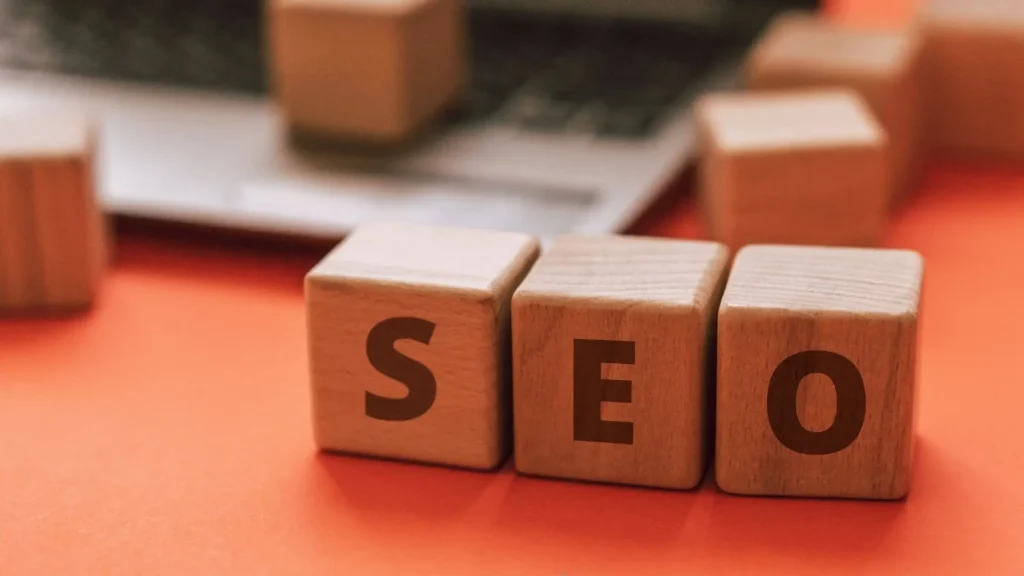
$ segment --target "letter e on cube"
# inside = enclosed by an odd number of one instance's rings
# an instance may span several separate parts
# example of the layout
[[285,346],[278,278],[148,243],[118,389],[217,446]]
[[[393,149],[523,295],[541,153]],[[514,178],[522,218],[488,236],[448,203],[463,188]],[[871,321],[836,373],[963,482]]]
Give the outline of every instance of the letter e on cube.
[[728,250],[719,243],[618,236],[567,236],[555,240],[513,296],[514,417],[517,470],[525,474],[686,490],[697,485],[705,474],[708,439],[710,386],[707,361],[713,343],[714,316],[727,268]]

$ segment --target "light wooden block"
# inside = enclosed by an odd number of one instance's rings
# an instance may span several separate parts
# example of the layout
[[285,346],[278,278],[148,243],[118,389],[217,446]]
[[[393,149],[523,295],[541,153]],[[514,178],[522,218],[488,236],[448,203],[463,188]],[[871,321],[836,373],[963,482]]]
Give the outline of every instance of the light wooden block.
[[465,67],[463,18],[461,0],[268,0],[268,23],[270,68],[278,103],[290,128],[302,134],[388,144],[401,142],[426,126],[457,98],[464,84]]
[[480,469],[492,469],[507,459],[510,438],[509,339],[511,295],[538,255],[540,246],[534,238],[512,233],[381,223],[361,226],[311,270],[306,279],[308,338],[315,438],[322,449]]
[[923,263],[918,253],[900,250],[777,246],[751,246],[738,253],[720,305],[718,320],[718,349],[716,481],[723,490],[736,494],[881,499],[900,499],[910,488],[914,424],[916,351]]
[[889,160],[887,136],[860,96],[850,89],[808,88],[782,92],[708,94],[697,103],[696,112],[701,155],[700,174],[700,201],[710,238],[727,244],[733,252],[750,243],[767,243],[853,246],[874,246],[880,242],[888,209]]
[[16,313],[69,312],[88,308],[95,301],[107,260],[106,226],[94,188],[93,157],[96,134],[91,122],[82,118],[51,112],[44,114],[0,117],[0,312]]
[[718,243],[647,238],[566,236],[551,245],[513,296],[514,417],[517,470],[524,474],[679,489],[694,488],[701,480],[706,468],[706,450],[710,436],[710,385],[708,362],[714,343],[715,312],[726,274],[729,251]]
[[1024,160],[1024,66],[1024,5],[1018,0],[931,0],[925,3],[918,24],[925,39],[925,65],[928,134],[933,148],[939,152],[1000,159]]
[[892,176],[891,199],[897,205],[918,182],[922,156],[921,43],[917,34],[909,30],[890,31],[851,27],[813,16],[785,15],[775,20],[751,53],[745,69],[746,85],[754,90],[782,90],[807,87],[844,87],[856,90],[869,106],[886,131],[890,145]]

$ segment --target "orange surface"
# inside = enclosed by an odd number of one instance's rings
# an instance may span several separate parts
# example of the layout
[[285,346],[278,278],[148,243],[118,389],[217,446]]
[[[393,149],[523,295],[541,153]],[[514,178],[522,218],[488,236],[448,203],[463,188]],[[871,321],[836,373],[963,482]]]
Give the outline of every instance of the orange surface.
[[[101,305],[86,318],[0,321],[0,575],[364,574],[595,575],[706,573],[797,574],[1023,574],[1024,559],[1024,465],[1017,442],[1024,437],[1024,366],[1024,171],[944,164],[930,168],[920,193],[893,220],[886,244],[920,250],[927,260],[920,370],[921,381],[919,443],[912,495],[900,503],[742,498],[719,494],[709,481],[702,490],[680,493],[521,478],[508,469],[491,474],[318,454],[311,442],[301,278],[320,254],[295,256],[131,237],[121,239],[118,262],[105,285]],[[691,207],[687,202],[645,226],[645,232],[682,236],[698,234]]]

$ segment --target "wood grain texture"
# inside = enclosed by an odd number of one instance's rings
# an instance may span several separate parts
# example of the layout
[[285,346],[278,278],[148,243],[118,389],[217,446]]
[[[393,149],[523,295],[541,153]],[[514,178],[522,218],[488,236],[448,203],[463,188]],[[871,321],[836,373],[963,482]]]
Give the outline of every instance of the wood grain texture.
[[1024,99],[1024,75],[1021,64],[1024,60],[1024,5],[1016,0],[933,0],[925,3],[917,22],[925,43],[924,71],[926,91],[927,135],[931,147],[937,152],[1015,160],[1024,159],[1024,108],[1020,104]]
[[[312,270],[306,278],[308,332],[314,428],[317,444],[324,449],[481,469],[495,468],[507,457],[510,443],[509,330],[511,295],[540,252],[537,240],[521,234],[381,223],[361,226]],[[394,344],[394,351],[426,367],[436,381],[436,397],[428,411],[413,419],[394,421],[368,416],[366,393],[393,399],[407,398],[411,391],[404,382],[385,374],[371,362],[368,341],[372,329],[391,318],[415,318],[435,325],[427,342],[400,338]]]
[[701,157],[700,172],[700,202],[712,239],[727,244],[733,252],[748,244],[763,243],[856,246],[874,246],[879,242],[888,208],[889,182],[888,138],[862,99],[854,90],[839,88],[808,88],[774,92],[711,94],[698,101],[696,112]]
[[94,302],[108,258],[107,229],[94,189],[93,160],[95,131],[89,120],[53,113],[46,116],[11,116],[0,118],[0,313],[59,313],[86,309]]
[[[913,442],[917,337],[924,264],[918,253],[902,250],[775,246],[749,246],[737,254],[718,314],[718,367],[716,451],[716,481],[723,490],[736,494],[898,499],[909,492]],[[784,360],[809,351],[819,351],[848,359],[862,376],[863,422],[851,443],[825,452],[804,452],[784,444],[769,417],[774,396],[769,386]],[[838,374],[814,374],[794,379],[796,419],[804,430],[823,435],[856,405],[851,394],[841,391]]]
[[465,82],[464,25],[460,0],[391,0],[384,2],[341,0],[271,0],[267,2],[269,64],[277,99],[290,128],[298,133],[382,144],[401,143],[420,131],[456,99]]
[[[513,337],[516,468],[521,473],[565,478],[683,489],[698,485],[706,468],[706,447],[710,439],[708,359],[713,342],[715,312],[726,274],[728,250],[718,243],[615,236],[565,236],[551,245],[513,296]],[[593,430],[577,430],[587,422],[595,424],[598,416],[602,422],[628,422],[629,438],[594,440]],[[608,387],[598,379],[628,380],[628,398],[588,402]],[[631,350],[631,362],[629,357],[583,349],[577,341],[614,341],[618,351]],[[621,433],[622,424],[612,424]]]
[[919,181],[923,145],[922,57],[922,42],[914,30],[890,30],[853,27],[815,16],[787,14],[779,17],[772,23],[752,51],[745,67],[745,85],[753,90],[781,90],[810,87],[843,87],[855,90],[866,102],[887,133],[892,170],[891,205],[898,205]]

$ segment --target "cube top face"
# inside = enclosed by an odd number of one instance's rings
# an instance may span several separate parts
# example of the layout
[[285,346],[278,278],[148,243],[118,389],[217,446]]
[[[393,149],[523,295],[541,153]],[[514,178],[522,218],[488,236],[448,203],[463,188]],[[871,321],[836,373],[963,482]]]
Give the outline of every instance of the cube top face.
[[887,137],[864,102],[855,92],[844,89],[806,89],[783,93],[714,94],[703,99],[698,108],[698,116],[712,145],[720,151],[731,153],[758,153],[830,148],[876,148],[887,144]]
[[620,236],[564,236],[555,240],[518,289],[515,296],[517,300],[551,300],[569,305],[619,306],[644,304],[660,308],[665,307],[707,309],[713,296],[714,277],[727,258],[728,250],[722,245],[714,242],[686,241]]
[[909,492],[913,443],[918,303],[923,270],[921,259],[912,252],[885,250],[856,250],[831,248],[755,246],[739,252],[719,311],[716,437],[716,482],[727,492],[747,494],[886,499],[899,499]]
[[914,251],[852,248],[759,245],[745,247],[737,253],[729,283],[722,298],[720,313],[725,314],[737,309],[781,310],[794,312],[867,314],[877,316],[898,316],[917,315],[924,264],[921,256]]
[[433,0],[276,0],[279,7],[293,9],[307,9],[328,12],[334,11],[352,13],[392,15],[413,12]]
[[26,160],[76,157],[88,153],[91,143],[91,125],[86,119],[53,113],[10,117],[0,117],[0,160]]
[[838,25],[813,17],[788,17],[776,22],[760,43],[755,53],[755,67],[761,70],[818,73],[826,71],[830,74],[842,73],[878,76],[892,76],[904,70],[911,62],[918,45],[912,34],[879,30],[860,29]]
[[357,229],[308,274],[309,282],[324,284],[355,282],[373,282],[423,289],[435,289],[480,300],[492,300],[508,292],[515,275],[524,262],[532,259],[538,248],[537,240],[529,236],[515,233],[391,223],[369,223]]
[[924,4],[922,16],[929,24],[968,29],[972,28],[1014,30],[1024,33],[1024,11],[1019,0],[931,0]]

